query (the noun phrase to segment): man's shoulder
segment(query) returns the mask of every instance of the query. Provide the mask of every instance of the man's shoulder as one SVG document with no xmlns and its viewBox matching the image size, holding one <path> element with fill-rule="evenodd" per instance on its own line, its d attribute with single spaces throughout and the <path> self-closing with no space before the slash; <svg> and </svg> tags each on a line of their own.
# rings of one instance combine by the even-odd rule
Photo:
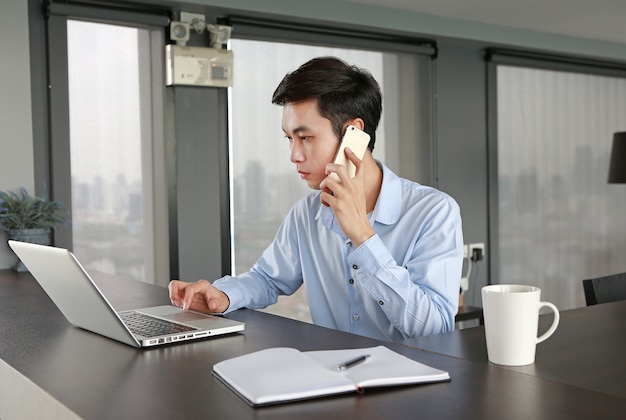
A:
<svg viewBox="0 0 626 420">
<path fill-rule="evenodd" d="M 314 191 L 302 197 L 293 204 L 291 208 L 289 213 L 302 216 L 302 215 L 309 214 L 313 213 L 315 215 L 319 211 L 321 204 L 319 197 L 321 191 Z"/>
<path fill-rule="evenodd" d="M 402 192 L 403 201 L 415 202 L 424 200 L 440 202 L 446 202 L 453 206 L 458 206 L 455 199 L 447 193 L 435 187 L 421 184 L 414 181 L 403 178 L 399 178 Z"/>
<path fill-rule="evenodd" d="M 379 194 L 379 202 L 383 203 L 384 211 L 388 211 L 392 213 L 404 214 L 410 209 L 413 211 L 421 211 L 431 208 L 440 208 L 442 204 L 453 208 L 458 206 L 455 200 L 448 194 L 434 187 L 422 184 L 399 176 L 383 164 L 379 163 L 379 165 L 383 170 L 383 181 L 382 188 Z"/>
</svg>

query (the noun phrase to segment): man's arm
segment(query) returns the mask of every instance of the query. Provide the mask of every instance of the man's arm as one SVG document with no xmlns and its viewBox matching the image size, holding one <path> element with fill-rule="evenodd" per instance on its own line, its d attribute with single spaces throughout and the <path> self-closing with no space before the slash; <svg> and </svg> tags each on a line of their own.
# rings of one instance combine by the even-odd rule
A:
<svg viewBox="0 0 626 420">
<path fill-rule="evenodd" d="M 226 313 L 245 307 L 254 309 L 263 308 L 275 303 L 279 295 L 289 295 L 296 291 L 302 283 L 302 276 L 298 253 L 296 229 L 292 229 L 295 222 L 294 208 L 292 209 L 280 226 L 274 239 L 250 271 L 237 276 L 226 276 L 217 280 L 212 284 L 205 280 L 190 283 L 174 280 L 169 284 L 170 298 L 173 304 L 184 308 L 198 310 L 203 312 Z"/>
<path fill-rule="evenodd" d="M 452 200 L 441 200 L 435 207 L 431 208 L 429 214 L 421 225 L 424 231 L 419 233 L 409 250 L 404 261 L 396 262 L 379 236 L 375 235 L 358 248 L 354 249 L 348 258 L 355 284 L 365 290 L 365 294 L 373 299 L 398 331 L 406 338 L 423 335 L 435 334 L 452 330 L 454 325 L 454 316 L 457 310 L 462 264 L 462 234 L 460 214 L 458 207 Z M 413 235 L 408 228 L 399 234 Z"/>
<path fill-rule="evenodd" d="M 428 222 L 422 222 L 418 228 L 417 221 L 395 228 L 400 230 L 389 237 L 404 243 L 405 236 L 415 235 L 415 243 L 405 245 L 410 255 L 398 265 L 380 237 L 374 233 L 367 216 L 365 181 L 366 164 L 346 149 L 346 155 L 357 167 L 356 176 L 350 180 L 343 168 L 336 168 L 340 183 L 327 177 L 320 185 L 323 190 L 321 197 L 322 203 L 332 208 L 337 220 L 345 234 L 350 238 L 355 246 L 347 259 L 357 286 L 365 289 L 370 297 L 375 300 L 397 330 L 406 337 L 438 333 L 453 330 L 454 316 L 457 310 L 462 266 L 462 233 L 460 211 L 457 204 L 451 199 L 438 194 L 433 195 L 433 204 L 422 209 L 428 214 L 413 214 L 405 218 L 427 218 Z M 327 168 L 334 171 L 335 167 L 330 163 Z"/>
</svg>

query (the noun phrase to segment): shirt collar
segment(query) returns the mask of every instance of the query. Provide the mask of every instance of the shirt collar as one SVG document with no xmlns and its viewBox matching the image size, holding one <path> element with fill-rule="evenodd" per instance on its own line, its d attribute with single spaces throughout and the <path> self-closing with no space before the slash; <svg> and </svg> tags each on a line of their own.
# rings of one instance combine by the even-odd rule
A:
<svg viewBox="0 0 626 420">
<path fill-rule="evenodd" d="M 391 225 L 397 222 L 400 217 L 402 208 L 402 197 L 401 180 L 394 172 L 378 161 L 376 161 L 383 172 L 383 180 L 381 188 L 375 208 L 373 212 L 373 217 L 375 222 Z"/>
<path fill-rule="evenodd" d="M 396 223 L 400 216 L 402 200 L 401 193 L 401 179 L 387 167 L 377 160 L 376 162 L 383 172 L 383 178 L 381 188 L 374 211 L 370 217 L 370 221 L 372 221 L 388 225 Z M 325 227 L 334 231 L 344 236 L 336 220 L 334 213 L 330 208 L 320 204 L 315 220 L 321 219 L 322 223 Z"/>
</svg>

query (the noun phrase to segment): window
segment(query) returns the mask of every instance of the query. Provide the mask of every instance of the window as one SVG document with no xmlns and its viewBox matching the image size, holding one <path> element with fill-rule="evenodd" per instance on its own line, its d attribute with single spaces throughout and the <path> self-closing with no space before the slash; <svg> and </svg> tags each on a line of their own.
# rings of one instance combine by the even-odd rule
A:
<svg viewBox="0 0 626 420">
<path fill-rule="evenodd" d="M 155 229 L 158 208 L 155 204 L 155 179 L 161 179 L 155 173 L 154 158 L 158 156 L 160 132 L 153 119 L 153 76 L 158 78 L 159 72 L 154 72 L 150 54 L 152 33 L 151 29 L 74 20 L 67 20 L 67 31 L 69 115 L 69 142 L 71 169 L 72 249 L 87 269 L 154 283 L 157 274 L 167 282 L 169 275 L 167 267 L 158 268 L 157 261 L 167 261 L 167 257 L 156 258 Z M 156 80 L 157 84 L 163 84 L 162 80 Z"/>
<path fill-rule="evenodd" d="M 497 119 L 498 237 L 500 258 L 497 282 L 539 285 L 543 290 L 542 298 L 553 302 L 561 311 L 584 305 L 582 279 L 626 271 L 624 252 L 626 248 L 626 191 L 618 185 L 607 185 L 609 159 L 613 132 L 626 130 L 626 78 L 500 65 L 497 69 Z"/>
<path fill-rule="evenodd" d="M 384 99 L 383 117 L 378 129 L 374 156 L 398 173 L 402 173 L 401 149 L 398 134 L 401 130 L 400 113 L 390 111 L 401 108 L 400 62 L 411 63 L 418 60 L 415 55 L 377 52 L 350 49 L 243 40 L 232 40 L 230 47 L 235 55 L 234 80 L 230 101 L 231 106 L 230 141 L 232 247 L 233 274 L 248 271 L 272 240 L 281 222 L 293 204 L 300 198 L 312 192 L 299 178 L 289 158 L 289 147 L 281 128 L 282 107 L 271 104 L 272 93 L 286 73 L 294 70 L 309 59 L 319 56 L 332 55 L 370 71 L 381 86 Z M 293 297 L 279 297 L 279 302 L 266 310 L 271 312 L 306 321 L 311 321 L 304 291 L 302 287 Z M 418 110 L 414 107 L 414 119 L 404 122 L 405 126 L 416 123 Z M 410 142 L 416 142 L 419 137 L 416 129 Z M 406 94 L 415 101 L 416 92 Z M 411 72 L 411 79 L 417 78 L 417 72 Z M 417 157 L 410 160 L 413 167 Z M 427 98 L 427 90 L 422 93 Z"/>
</svg>

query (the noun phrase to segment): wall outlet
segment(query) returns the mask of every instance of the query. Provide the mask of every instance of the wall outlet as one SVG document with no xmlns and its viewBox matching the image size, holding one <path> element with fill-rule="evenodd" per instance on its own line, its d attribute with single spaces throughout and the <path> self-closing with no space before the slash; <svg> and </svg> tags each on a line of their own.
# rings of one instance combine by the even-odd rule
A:
<svg viewBox="0 0 626 420">
<path fill-rule="evenodd" d="M 474 261 L 478 261 L 483 260 L 486 254 L 485 251 L 485 243 L 472 243 L 470 244 L 469 245 L 469 258 L 471 258 L 473 262 Z"/>
<path fill-rule="evenodd" d="M 463 257 L 465 258 L 469 258 L 470 254 L 469 249 L 469 244 L 464 244 L 463 249 Z"/>
</svg>

